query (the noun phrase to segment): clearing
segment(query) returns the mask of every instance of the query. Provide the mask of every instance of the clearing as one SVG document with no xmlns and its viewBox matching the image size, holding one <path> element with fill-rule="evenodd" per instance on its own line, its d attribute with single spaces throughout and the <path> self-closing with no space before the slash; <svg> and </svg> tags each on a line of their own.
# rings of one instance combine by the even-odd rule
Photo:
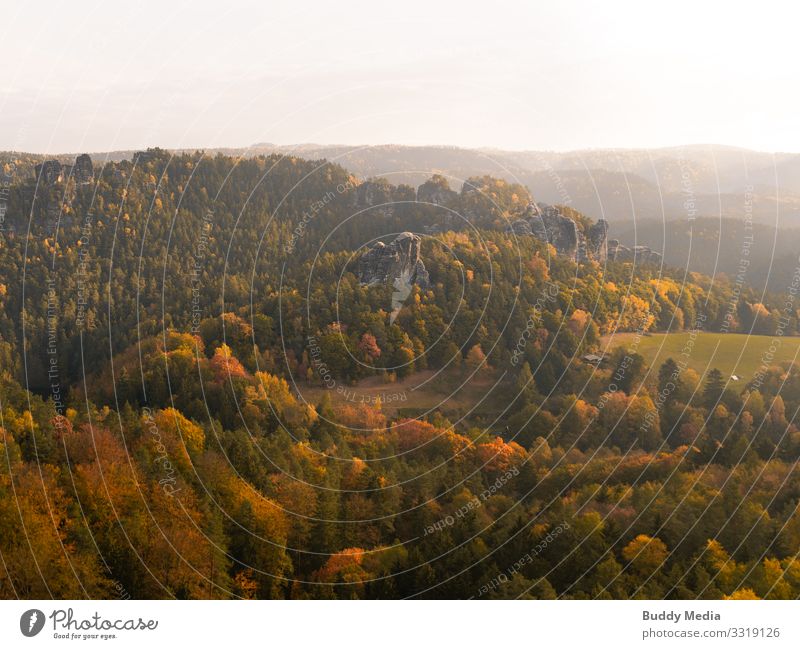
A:
<svg viewBox="0 0 800 649">
<path fill-rule="evenodd" d="M 779 337 L 742 334 L 701 332 L 696 335 L 692 346 L 690 332 L 676 333 L 656 333 L 640 336 L 635 333 L 623 333 L 603 337 L 601 343 L 606 352 L 621 346 L 641 354 L 651 366 L 656 367 L 670 357 L 677 361 L 688 360 L 688 366 L 703 376 L 707 369 L 718 368 L 725 376 L 737 375 L 742 382 L 748 382 L 763 364 L 774 365 L 800 358 L 800 337 Z M 691 349 L 688 358 L 681 356 L 683 349 Z M 775 350 L 770 360 L 770 347 Z"/>
</svg>

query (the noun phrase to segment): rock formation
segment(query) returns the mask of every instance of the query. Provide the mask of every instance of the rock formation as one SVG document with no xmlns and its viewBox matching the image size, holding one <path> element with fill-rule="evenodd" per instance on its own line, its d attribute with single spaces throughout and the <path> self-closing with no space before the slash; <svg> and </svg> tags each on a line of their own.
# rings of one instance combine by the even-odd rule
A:
<svg viewBox="0 0 800 649">
<path fill-rule="evenodd" d="M 458 198 L 458 193 L 450 189 L 448 181 L 442 175 L 435 175 L 417 188 L 417 201 L 420 202 L 443 206 L 452 204 Z"/>
<path fill-rule="evenodd" d="M 476 192 L 480 193 L 486 179 L 485 177 L 470 177 L 462 184 L 461 195 L 464 195 Z"/>
<path fill-rule="evenodd" d="M 55 185 L 63 180 L 63 168 L 61 163 L 57 160 L 47 160 L 42 163 L 35 166 L 35 175 L 40 184 Z"/>
<path fill-rule="evenodd" d="M 76 159 L 74 165 L 64 164 L 55 159 L 45 161 L 35 166 L 35 177 L 41 185 L 52 186 L 65 181 L 70 178 L 73 178 L 77 184 L 85 184 L 91 182 L 94 178 L 92 161 L 88 154 L 81 154 Z"/>
<path fill-rule="evenodd" d="M 394 212 L 394 187 L 384 181 L 375 181 L 369 180 L 361 183 L 355 190 L 353 200 L 353 207 L 357 210 L 362 210 L 370 208 L 375 208 L 370 212 L 383 216 L 391 216 Z"/>
<path fill-rule="evenodd" d="M 577 262 L 593 260 L 603 264 L 605 260 L 654 264 L 661 264 L 662 254 L 646 246 L 636 246 L 632 248 L 623 245 L 616 239 L 608 239 L 609 224 L 602 218 L 592 225 L 582 229 L 576 221 L 561 213 L 558 208 L 540 203 L 536 205 L 531 203 L 521 217 L 511 223 L 510 228 L 517 236 L 531 235 L 552 245 L 558 254 Z"/>
<path fill-rule="evenodd" d="M 661 264 L 662 260 L 662 254 L 646 246 L 634 246 L 633 248 L 622 245 L 617 239 L 611 239 L 608 243 L 608 258 L 615 261 L 656 264 Z"/>
<path fill-rule="evenodd" d="M 72 171 L 72 175 L 77 184 L 86 184 L 91 183 L 94 179 L 93 164 L 91 158 L 88 154 L 81 154 L 76 159 Z"/>
<path fill-rule="evenodd" d="M 440 175 L 434 175 L 415 190 L 406 186 L 395 187 L 382 179 L 363 181 L 353 193 L 352 204 L 353 210 L 370 210 L 370 214 L 401 217 L 404 213 L 401 206 L 408 203 L 408 192 L 412 192 L 411 201 L 416 200 L 427 222 L 417 225 L 427 233 L 433 235 L 446 230 L 463 228 L 465 223 L 491 228 L 503 222 L 507 215 L 518 210 L 518 198 L 526 189 L 509 185 L 487 176 L 470 178 L 463 183 L 460 193 L 452 190 L 446 178 Z M 553 246 L 558 254 L 578 263 L 589 261 L 604 263 L 609 259 L 608 222 L 602 219 L 591 225 L 579 215 L 559 207 L 531 201 L 524 210 L 513 218 L 509 227 L 517 236 L 533 236 Z M 368 263 L 372 257 L 364 256 L 364 263 Z M 437 209 L 438 205 L 451 209 Z M 501 197 L 494 195 L 498 190 Z"/>
<path fill-rule="evenodd" d="M 359 259 L 359 281 L 365 285 L 373 285 L 381 283 L 388 283 L 401 276 L 407 277 L 412 282 L 423 288 L 427 288 L 429 280 L 424 264 L 420 257 L 421 237 L 409 232 L 402 232 L 388 245 L 380 241 L 376 244 Z"/>
<path fill-rule="evenodd" d="M 601 219 L 584 233 L 576 221 L 565 215 L 556 207 L 540 203 L 537 205 L 530 203 L 520 218 L 511 223 L 511 228 L 517 235 L 531 235 L 552 245 L 558 254 L 577 262 L 592 260 L 602 263 L 606 261 L 608 254 L 607 239 L 608 223 Z"/>
<path fill-rule="evenodd" d="M 593 258 L 601 262 L 605 262 L 608 258 L 608 235 L 609 225 L 606 220 L 600 219 L 588 229 L 586 240 L 587 251 L 590 258 Z"/>
<path fill-rule="evenodd" d="M 511 223 L 510 230 L 515 234 L 519 236 L 533 236 L 533 232 L 532 227 L 530 221 L 523 219 L 517 219 Z"/>
<path fill-rule="evenodd" d="M 563 216 L 557 208 L 543 204 L 539 204 L 532 211 L 533 205 L 529 206 L 529 211 L 533 212 L 530 222 L 534 236 L 553 245 L 559 255 L 565 256 L 573 261 L 581 261 L 579 251 L 583 243 L 583 238 L 578 229 L 578 224 L 570 218 Z"/>
<path fill-rule="evenodd" d="M 368 286 L 386 284 L 393 286 L 391 322 L 393 322 L 415 285 L 423 289 L 428 288 L 430 282 L 428 273 L 420 256 L 421 238 L 409 232 L 402 232 L 389 245 L 379 242 L 359 258 L 358 273 L 360 284 Z"/>
</svg>

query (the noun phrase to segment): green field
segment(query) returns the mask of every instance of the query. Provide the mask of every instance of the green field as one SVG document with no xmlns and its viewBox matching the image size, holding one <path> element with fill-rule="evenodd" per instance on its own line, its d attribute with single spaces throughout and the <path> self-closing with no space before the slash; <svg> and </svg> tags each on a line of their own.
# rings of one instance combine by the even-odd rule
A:
<svg viewBox="0 0 800 649">
<path fill-rule="evenodd" d="M 770 348 L 774 343 L 774 337 L 742 334 L 702 333 L 696 334 L 690 355 L 686 358 L 680 355 L 690 342 L 690 333 L 652 334 L 640 336 L 637 344 L 637 333 L 624 333 L 604 337 L 602 341 L 603 346 L 607 351 L 622 346 L 641 354 L 651 366 L 658 365 L 670 357 L 678 361 L 683 359 L 688 361 L 688 365 L 702 376 L 707 370 L 716 367 L 726 375 L 736 375 L 744 382 L 749 381 L 768 358 Z M 784 337 L 779 339 L 779 343 L 769 364 L 777 364 L 795 359 L 800 360 L 800 337 Z"/>
</svg>

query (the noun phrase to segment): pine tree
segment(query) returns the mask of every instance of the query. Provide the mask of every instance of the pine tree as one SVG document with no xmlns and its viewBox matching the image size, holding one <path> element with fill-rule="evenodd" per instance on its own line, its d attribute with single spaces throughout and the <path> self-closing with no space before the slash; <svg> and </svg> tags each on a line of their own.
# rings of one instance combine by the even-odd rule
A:
<svg viewBox="0 0 800 649">
<path fill-rule="evenodd" d="M 672 358 L 668 358 L 660 367 L 658 375 L 658 384 L 659 394 L 665 405 L 675 399 L 683 386 L 678 365 Z"/>
<path fill-rule="evenodd" d="M 725 390 L 725 381 L 723 375 L 719 369 L 715 368 L 708 373 L 703 394 L 703 401 L 705 406 L 711 409 L 715 407 L 719 402 Z"/>
</svg>

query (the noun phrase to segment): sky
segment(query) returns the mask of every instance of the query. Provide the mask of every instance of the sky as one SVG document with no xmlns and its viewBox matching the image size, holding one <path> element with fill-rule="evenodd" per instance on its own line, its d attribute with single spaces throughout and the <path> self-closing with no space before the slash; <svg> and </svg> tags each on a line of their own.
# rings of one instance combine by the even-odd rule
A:
<svg viewBox="0 0 800 649">
<path fill-rule="evenodd" d="M 772 151 L 800 151 L 796 33 L 800 10 L 792 2 L 627 1 L 395 1 L 194 1 L 71 2 L 0 0 L 4 17 L 0 29 L 5 57 L 0 84 L 0 149 L 44 153 L 123 150 L 145 148 L 244 147 L 263 142 L 276 143 L 449 145 L 526 150 L 563 150 L 612 147 L 633 148 L 715 143 Z"/>
</svg>

